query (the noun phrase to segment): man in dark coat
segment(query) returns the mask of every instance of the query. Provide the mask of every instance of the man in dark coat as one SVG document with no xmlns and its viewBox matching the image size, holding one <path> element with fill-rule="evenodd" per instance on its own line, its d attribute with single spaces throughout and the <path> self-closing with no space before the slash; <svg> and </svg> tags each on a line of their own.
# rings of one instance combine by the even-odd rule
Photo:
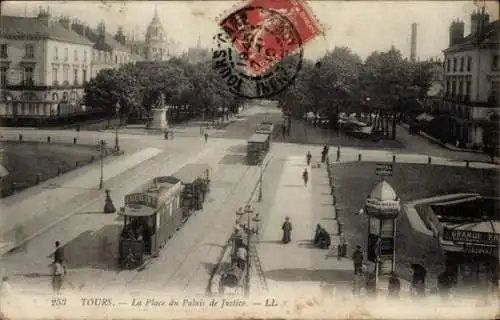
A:
<svg viewBox="0 0 500 320">
<path fill-rule="evenodd" d="M 354 265 L 354 273 L 355 275 L 363 273 L 362 272 L 362 265 L 364 258 L 363 254 L 361 250 L 361 246 L 359 245 L 357 245 L 355 250 L 352 256 L 352 258 Z"/>
<path fill-rule="evenodd" d="M 302 176 L 304 183 L 305 186 L 307 186 L 308 180 L 308 174 L 309 176 L 307 169 L 308 168 L 304 169 Z"/>
<path fill-rule="evenodd" d="M 285 221 L 282 226 L 283 234 L 282 238 L 282 242 L 285 244 L 289 243 L 291 240 L 291 234 L 292 226 L 290 220 L 289 222 L 290 218 L 286 216 Z"/>
<path fill-rule="evenodd" d="M 58 262 L 62 264 L 64 261 L 64 248 L 60 246 L 60 242 L 56 240 L 55 245 L 55 249 L 56 247 L 54 254 L 54 263 Z"/>
</svg>

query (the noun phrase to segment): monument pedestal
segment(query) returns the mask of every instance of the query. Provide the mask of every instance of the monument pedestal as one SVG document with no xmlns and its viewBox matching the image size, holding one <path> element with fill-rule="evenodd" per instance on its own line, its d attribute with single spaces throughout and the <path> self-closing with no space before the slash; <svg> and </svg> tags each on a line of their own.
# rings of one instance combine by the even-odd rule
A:
<svg viewBox="0 0 500 320">
<path fill-rule="evenodd" d="M 158 108 L 152 109 L 152 121 L 149 127 L 149 129 L 153 130 L 166 131 L 168 130 L 167 114 L 166 110 L 168 110 L 164 107 L 165 108 Z"/>
</svg>

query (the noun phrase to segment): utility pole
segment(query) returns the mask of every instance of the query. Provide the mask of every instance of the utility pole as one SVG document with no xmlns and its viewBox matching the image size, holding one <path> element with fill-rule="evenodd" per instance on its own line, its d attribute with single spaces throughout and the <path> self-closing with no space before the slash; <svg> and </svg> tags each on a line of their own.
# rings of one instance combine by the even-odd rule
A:
<svg viewBox="0 0 500 320">
<path fill-rule="evenodd" d="M 263 193 L 263 165 L 264 165 L 263 161 L 261 161 L 260 166 L 260 170 L 259 187 L 258 202 L 260 202 L 262 201 Z"/>
<path fill-rule="evenodd" d="M 105 144 L 104 140 L 101 140 L 100 145 L 100 177 L 99 186 L 99 190 L 102 190 L 103 186 L 103 167 L 104 149 Z"/>
</svg>

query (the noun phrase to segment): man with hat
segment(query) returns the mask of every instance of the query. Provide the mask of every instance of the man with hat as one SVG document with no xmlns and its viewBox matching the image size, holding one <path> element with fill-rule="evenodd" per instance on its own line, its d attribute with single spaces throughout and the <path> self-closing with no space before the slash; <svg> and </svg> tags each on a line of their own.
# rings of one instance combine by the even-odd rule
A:
<svg viewBox="0 0 500 320">
<path fill-rule="evenodd" d="M 362 273 L 362 265 L 364 258 L 363 254 L 361 250 L 361 246 L 359 245 L 357 245 L 355 250 L 352 256 L 352 258 L 354 265 L 354 274 L 357 275 Z"/>
<path fill-rule="evenodd" d="M 283 233 L 282 242 L 286 244 L 290 242 L 291 240 L 291 234 L 292 226 L 290 220 L 289 216 L 285 217 L 285 221 L 282 226 Z"/>
</svg>

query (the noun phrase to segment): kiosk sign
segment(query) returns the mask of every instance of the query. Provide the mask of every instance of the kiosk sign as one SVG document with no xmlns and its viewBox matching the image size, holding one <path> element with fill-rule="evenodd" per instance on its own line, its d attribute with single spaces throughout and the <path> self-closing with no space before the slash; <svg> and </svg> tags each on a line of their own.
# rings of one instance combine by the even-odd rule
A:
<svg viewBox="0 0 500 320">
<path fill-rule="evenodd" d="M 375 172 L 377 176 L 392 176 L 393 174 L 393 164 L 389 163 L 384 163 L 386 164 L 377 164 L 376 166 L 376 170 Z"/>
</svg>

